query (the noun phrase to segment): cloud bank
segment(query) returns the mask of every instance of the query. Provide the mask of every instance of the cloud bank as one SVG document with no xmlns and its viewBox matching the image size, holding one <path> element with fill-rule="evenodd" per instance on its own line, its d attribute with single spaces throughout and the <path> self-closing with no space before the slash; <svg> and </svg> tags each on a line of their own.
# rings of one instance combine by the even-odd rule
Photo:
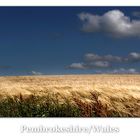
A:
<svg viewBox="0 0 140 140">
<path fill-rule="evenodd" d="M 90 62 L 91 60 L 91 62 L 96 61 L 100 61 L 115 62 L 138 62 L 136 61 L 140 62 L 140 53 L 136 52 L 130 52 L 126 57 L 116 56 L 114 56 L 110 54 L 102 56 L 99 55 L 94 53 L 89 53 L 85 54 L 84 59 L 85 57 L 85 60 Z"/>
<path fill-rule="evenodd" d="M 87 69 L 106 69 L 113 68 L 114 64 L 121 64 L 121 65 L 137 63 L 140 62 L 140 53 L 136 52 L 130 52 L 128 55 L 123 57 L 124 56 L 115 56 L 110 54 L 106 55 L 101 55 L 103 56 L 93 53 L 88 53 L 84 55 L 84 59 L 83 62 L 78 63 L 74 63 L 70 64 L 67 68 L 72 69 L 84 69 L 82 70 Z M 115 69 L 111 72 L 114 73 L 137 73 L 137 71 L 133 68 L 128 69 L 122 68 L 118 68 L 120 69 Z"/>
<path fill-rule="evenodd" d="M 107 70 L 108 71 L 97 70 L 96 73 L 101 74 L 139 74 L 140 72 L 140 71 L 139 71 L 134 68 L 127 68 L 129 69 L 123 68 L 117 68 L 119 69 Z"/>
</svg>

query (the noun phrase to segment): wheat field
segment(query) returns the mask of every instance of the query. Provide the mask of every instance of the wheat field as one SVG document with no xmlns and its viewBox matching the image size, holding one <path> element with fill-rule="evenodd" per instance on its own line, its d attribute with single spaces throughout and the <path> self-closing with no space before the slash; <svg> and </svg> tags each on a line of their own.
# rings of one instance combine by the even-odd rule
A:
<svg viewBox="0 0 140 140">
<path fill-rule="evenodd" d="M 140 75 L 106 75 L 102 74 L 100 75 L 74 75 L 40 76 L 10 76 L 0 77 L 0 109 L 1 107 L 0 116 L 3 117 L 47 117 L 45 116 L 52 117 L 140 117 Z"/>
</svg>

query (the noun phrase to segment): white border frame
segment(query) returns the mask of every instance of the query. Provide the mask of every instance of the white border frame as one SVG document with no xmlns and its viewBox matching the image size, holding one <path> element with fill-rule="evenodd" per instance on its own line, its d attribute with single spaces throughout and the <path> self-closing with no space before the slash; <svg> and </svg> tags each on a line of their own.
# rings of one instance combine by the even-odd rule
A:
<svg viewBox="0 0 140 140">
<path fill-rule="evenodd" d="M 84 140 L 86 139 L 91 140 L 95 139 L 96 140 L 100 140 L 104 139 L 111 140 L 116 140 L 127 139 L 125 140 L 139 139 L 140 125 L 140 118 L 89 118 L 60 118 L 45 118 L 47 119 L 41 118 L 27 118 L 29 119 L 23 118 L 0 118 L 0 139 L 9 140 L 9 139 L 20 140 L 18 139 L 23 140 L 27 139 L 32 140 L 37 140 L 39 139 L 44 140 L 51 139 L 51 140 L 55 139 L 59 140 L 76 139 Z M 140 6 L 140 0 L 48 0 L 0 0 L 0 6 Z M 50 134 L 40 133 L 21 133 L 20 127 L 24 125 L 29 126 L 41 126 L 39 125 L 48 126 L 53 126 L 57 125 L 62 126 L 77 125 L 82 126 L 101 125 L 105 126 L 106 125 L 115 126 L 119 127 L 120 131 L 120 132 L 115 134 L 105 133 L 106 134 L 100 133 L 84 134 L 85 133 L 77 134 L 65 134 L 61 133 L 53 134 L 55 133 Z"/>
<path fill-rule="evenodd" d="M 0 0 L 0 6 L 138 6 L 140 5 L 140 1 L 138 0 Z"/>
</svg>

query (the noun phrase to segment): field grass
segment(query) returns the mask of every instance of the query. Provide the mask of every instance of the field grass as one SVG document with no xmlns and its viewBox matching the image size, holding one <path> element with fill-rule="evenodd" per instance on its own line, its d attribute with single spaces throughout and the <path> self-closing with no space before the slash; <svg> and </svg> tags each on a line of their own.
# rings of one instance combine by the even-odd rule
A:
<svg viewBox="0 0 140 140">
<path fill-rule="evenodd" d="M 0 77 L 0 117 L 140 117 L 140 75 L 102 75 L 76 75 L 44 76 L 18 76 L 4 77 Z"/>
</svg>

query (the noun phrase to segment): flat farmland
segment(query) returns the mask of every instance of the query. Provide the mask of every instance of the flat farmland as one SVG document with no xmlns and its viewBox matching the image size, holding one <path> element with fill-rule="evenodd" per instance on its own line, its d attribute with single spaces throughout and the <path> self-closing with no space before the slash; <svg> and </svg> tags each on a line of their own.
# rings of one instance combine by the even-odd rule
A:
<svg viewBox="0 0 140 140">
<path fill-rule="evenodd" d="M 99 75 L 68 75 L 34 76 L 10 76 L 0 77 L 0 116 L 3 117 L 140 117 L 140 75 L 106 75 L 103 74 Z"/>
</svg>

